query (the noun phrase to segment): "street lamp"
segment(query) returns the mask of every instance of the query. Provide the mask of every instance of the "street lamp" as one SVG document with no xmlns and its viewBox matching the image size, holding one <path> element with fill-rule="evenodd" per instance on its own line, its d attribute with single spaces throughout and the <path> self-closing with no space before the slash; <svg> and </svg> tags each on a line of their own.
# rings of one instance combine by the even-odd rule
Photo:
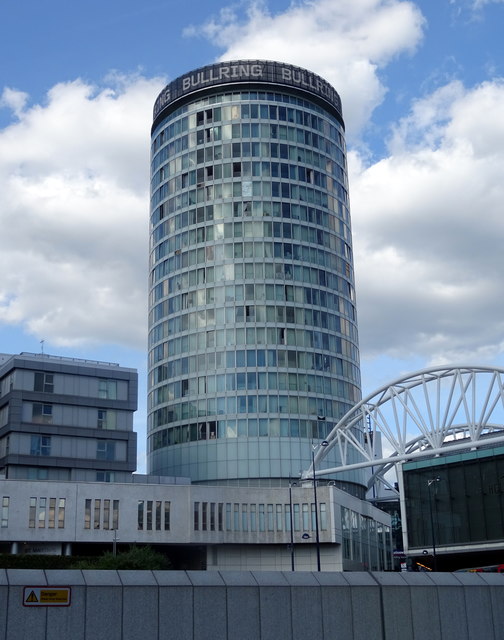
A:
<svg viewBox="0 0 504 640">
<path fill-rule="evenodd" d="M 432 547 L 433 563 L 433 570 L 437 572 L 437 561 L 435 539 L 435 534 L 433 512 L 432 499 L 431 486 L 435 483 L 440 481 L 440 477 L 435 477 L 427 481 L 428 490 L 429 506 L 430 521 L 431 529 Z"/>
<path fill-rule="evenodd" d="M 317 565 L 317 571 L 321 572 L 320 547 L 319 529 L 318 512 L 317 489 L 316 471 L 315 464 L 315 451 L 321 446 L 323 447 L 328 446 L 329 443 L 325 440 L 319 444 L 315 445 L 312 444 L 312 464 L 313 484 L 314 498 L 315 520 L 316 543 Z"/>
<path fill-rule="evenodd" d="M 117 542 L 119 539 L 117 536 L 117 530 L 115 529 L 113 529 L 113 556 L 115 557 L 117 554 Z"/>
<path fill-rule="evenodd" d="M 289 480 L 289 493 L 290 515 L 290 541 L 291 565 L 291 570 L 295 572 L 295 562 L 294 539 L 294 534 L 293 527 L 294 529 L 293 513 L 292 490 L 292 486 L 297 486 L 297 482 Z"/>
</svg>

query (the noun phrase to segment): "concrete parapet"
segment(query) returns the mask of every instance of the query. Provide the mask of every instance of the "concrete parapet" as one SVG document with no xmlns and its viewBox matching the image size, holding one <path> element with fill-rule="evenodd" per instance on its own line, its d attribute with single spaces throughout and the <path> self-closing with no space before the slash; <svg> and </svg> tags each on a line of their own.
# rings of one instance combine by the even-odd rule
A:
<svg viewBox="0 0 504 640">
<path fill-rule="evenodd" d="M 500 640 L 504 626 L 504 576 L 500 574 L 442 573 L 406 573 L 260 572 L 82 571 L 0 570 L 0 640 L 136 640 L 140 638 L 155 640 L 362 640 L 472 640 L 476 638 Z M 71 587 L 70 606 L 26 606 L 24 587 L 54 587 Z"/>
</svg>

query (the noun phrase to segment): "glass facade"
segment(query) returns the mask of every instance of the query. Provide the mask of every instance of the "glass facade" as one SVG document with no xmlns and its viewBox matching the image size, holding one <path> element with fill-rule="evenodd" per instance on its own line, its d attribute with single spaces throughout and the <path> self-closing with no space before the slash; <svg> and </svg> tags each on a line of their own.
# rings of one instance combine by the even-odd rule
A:
<svg viewBox="0 0 504 640">
<path fill-rule="evenodd" d="M 504 448 L 489 449 L 450 456 L 441 461 L 429 461 L 404 464 L 404 483 L 407 508 L 408 536 L 410 549 L 432 547 L 433 532 L 436 547 L 453 545 L 485 543 L 489 541 L 502 541 L 504 537 Z"/>
<path fill-rule="evenodd" d="M 149 326 L 149 394 L 148 443 L 149 474 L 186 476 L 197 482 L 279 482 L 298 475 L 311 462 L 311 442 L 323 441 L 336 421 L 360 399 L 360 379 L 344 128 L 338 95 L 323 79 L 297 67 L 261 61 L 214 64 L 177 79 L 163 90 L 155 105 L 151 151 L 151 224 Z M 355 472 L 336 479 L 360 485 L 363 472 Z M 333 449 L 331 466 L 338 463 Z"/>
</svg>

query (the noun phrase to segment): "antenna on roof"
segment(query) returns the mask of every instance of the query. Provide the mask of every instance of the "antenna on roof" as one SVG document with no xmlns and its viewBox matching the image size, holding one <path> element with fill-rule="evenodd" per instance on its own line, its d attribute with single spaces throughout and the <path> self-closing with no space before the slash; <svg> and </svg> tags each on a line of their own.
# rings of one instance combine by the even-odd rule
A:
<svg viewBox="0 0 504 640">
<path fill-rule="evenodd" d="M 41 340 L 40 342 L 41 348 L 41 355 L 44 355 L 44 344 L 45 340 Z"/>
</svg>

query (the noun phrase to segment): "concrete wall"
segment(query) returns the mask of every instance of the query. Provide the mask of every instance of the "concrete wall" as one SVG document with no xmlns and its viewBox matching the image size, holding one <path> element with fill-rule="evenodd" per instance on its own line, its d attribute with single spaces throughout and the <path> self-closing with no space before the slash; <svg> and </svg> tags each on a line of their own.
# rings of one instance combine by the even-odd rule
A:
<svg viewBox="0 0 504 640">
<path fill-rule="evenodd" d="M 217 572 L 79 571 L 0 570 L 0 640 L 139 640 L 283 640 L 342 640 L 499 640 L 504 637 L 504 574 L 353 573 Z M 23 607 L 24 586 L 71 586 L 71 603 L 69 607 Z"/>
</svg>

